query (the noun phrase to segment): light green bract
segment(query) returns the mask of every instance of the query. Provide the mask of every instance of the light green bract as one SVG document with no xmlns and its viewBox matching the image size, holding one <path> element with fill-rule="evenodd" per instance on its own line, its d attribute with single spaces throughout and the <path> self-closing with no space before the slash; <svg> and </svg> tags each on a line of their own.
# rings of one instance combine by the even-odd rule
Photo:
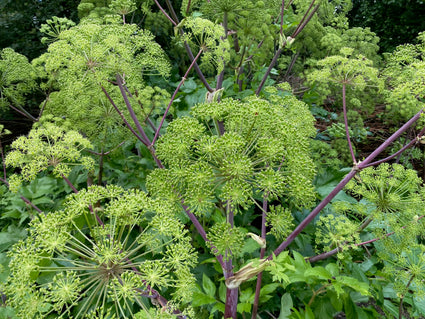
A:
<svg viewBox="0 0 425 319">
<path fill-rule="evenodd" d="M 31 130 L 27 138 L 25 135 L 20 137 L 12 143 L 12 151 L 8 153 L 5 161 L 5 165 L 21 169 L 20 175 L 16 174 L 11 176 L 9 182 L 11 190 L 15 192 L 18 190 L 23 181 L 29 182 L 35 179 L 38 173 L 52 168 L 52 173 L 58 177 L 67 176 L 71 172 L 72 166 L 81 165 L 90 171 L 94 169 L 94 161 L 91 157 L 82 155 L 81 151 L 92 147 L 89 141 L 76 131 L 67 131 L 51 123 L 44 123 L 44 125 Z"/>
<path fill-rule="evenodd" d="M 160 312 L 171 314 L 181 302 L 189 302 L 195 281 L 190 269 L 197 263 L 197 258 L 183 225 L 176 219 L 170 206 L 148 197 L 144 192 L 136 190 L 125 190 L 116 186 L 108 187 L 93 187 L 68 197 L 63 210 L 41 216 L 31 222 L 28 238 L 16 244 L 9 253 L 10 261 L 10 275 L 0 289 L 8 296 L 8 304 L 14 308 L 20 318 L 160 318 L 154 315 L 155 309 L 149 310 L 152 306 L 150 300 L 161 308 Z M 170 304 L 156 292 L 162 292 L 167 290 L 167 298 L 174 298 Z"/>
</svg>

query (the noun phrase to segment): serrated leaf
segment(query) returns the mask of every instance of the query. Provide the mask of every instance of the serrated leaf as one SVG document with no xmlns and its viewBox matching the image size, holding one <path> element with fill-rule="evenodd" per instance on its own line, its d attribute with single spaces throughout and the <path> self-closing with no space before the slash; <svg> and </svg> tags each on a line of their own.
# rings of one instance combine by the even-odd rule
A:
<svg viewBox="0 0 425 319">
<path fill-rule="evenodd" d="M 251 309 L 252 303 L 238 303 L 237 308 L 237 312 L 240 313 L 245 313 L 243 312 L 250 313 L 251 311 Z"/>
<path fill-rule="evenodd" d="M 217 302 L 215 298 L 213 297 L 197 291 L 196 290 L 193 294 L 193 298 L 192 305 L 193 307 L 197 307 L 210 304 L 213 304 Z"/>
<path fill-rule="evenodd" d="M 326 265 L 325 268 L 332 276 L 338 276 L 339 274 L 339 267 L 334 263 L 330 263 Z"/>
<path fill-rule="evenodd" d="M 215 285 L 210 278 L 207 277 L 204 272 L 203 277 L 202 286 L 205 293 L 210 296 L 215 297 L 216 290 L 216 286 Z"/>
<path fill-rule="evenodd" d="M 324 268 L 320 266 L 317 266 L 306 270 L 304 274 L 305 274 L 306 277 L 314 277 L 327 280 L 328 279 L 332 279 L 332 276 L 330 272 Z"/>
<path fill-rule="evenodd" d="M 336 278 L 336 282 L 338 282 L 353 289 L 354 290 L 364 295 L 369 295 L 369 286 L 367 283 L 361 282 L 356 279 L 352 277 L 342 276 L 337 276 Z"/>
</svg>

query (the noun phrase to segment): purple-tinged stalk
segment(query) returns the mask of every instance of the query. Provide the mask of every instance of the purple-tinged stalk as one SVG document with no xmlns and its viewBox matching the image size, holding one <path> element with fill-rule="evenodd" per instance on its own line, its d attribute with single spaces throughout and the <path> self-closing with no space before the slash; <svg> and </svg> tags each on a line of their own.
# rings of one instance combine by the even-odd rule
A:
<svg viewBox="0 0 425 319">
<path fill-rule="evenodd" d="M 353 148 L 349 131 L 348 120 L 347 116 L 346 99 L 346 82 L 342 83 L 342 90 L 343 114 L 345 127 L 345 131 L 349 149 L 353 163 L 353 165 L 356 165 L 357 163 L 354 152 Z"/>
<path fill-rule="evenodd" d="M 165 11 L 162 7 L 157 0 L 154 0 L 155 4 L 157 5 L 160 10 L 169 21 L 175 26 L 179 25 L 178 24 L 178 23 L 171 18 Z"/>
<path fill-rule="evenodd" d="M 20 114 L 34 122 L 36 122 L 39 120 L 33 116 L 28 112 L 22 108 L 18 108 L 10 104 L 9 107 Z"/>
<path fill-rule="evenodd" d="M 32 207 L 39 213 L 43 213 L 44 212 L 33 203 L 30 200 L 23 196 L 20 196 L 20 197 L 24 202 Z M 0 182 L 3 182 L 8 188 L 9 186 L 9 184 L 6 179 L 0 178 Z"/>
<path fill-rule="evenodd" d="M 206 243 L 207 243 L 211 242 L 208 240 L 206 232 L 202 225 L 201 225 L 199 221 L 193 213 L 191 213 L 189 207 L 184 204 L 184 200 L 182 198 L 181 204 L 182 202 L 182 206 L 192 223 Z M 222 255 L 217 255 L 216 257 L 222 268 L 223 269 L 225 269 L 225 263 Z M 212 251 L 216 251 L 216 250 L 215 246 L 211 245 L 210 246 L 210 247 Z"/>
<path fill-rule="evenodd" d="M 144 140 L 132 127 L 126 119 L 124 115 L 119 109 L 115 103 L 112 98 L 103 86 L 100 83 L 101 88 L 105 95 L 108 99 L 111 104 L 120 116 L 126 126 L 137 139 L 142 142 L 145 146 L 149 146 L 149 142 Z"/>
<path fill-rule="evenodd" d="M 304 15 L 296 29 L 290 37 L 293 42 L 296 37 L 304 28 L 311 19 L 320 6 L 318 3 L 313 9 L 313 7 L 315 0 L 313 0 L 310 5 L 308 9 Z M 254 93 L 258 96 L 262 89 L 272 69 L 275 65 L 279 57 L 282 53 L 288 42 L 289 41 L 285 40 L 280 47 L 276 52 L 272 60 L 257 89 Z M 284 10 L 283 6 L 281 10 Z"/>
<path fill-rule="evenodd" d="M 104 152 L 103 146 L 100 153 L 89 150 L 86 150 L 91 154 L 99 156 L 99 164 L 98 183 L 97 183 L 100 187 L 102 184 L 102 180 L 104 165 L 103 166 L 104 161 L 104 157 L 109 154 L 116 149 L 121 146 L 126 142 L 124 141 L 118 145 L 110 150 L 106 152 Z"/>
<path fill-rule="evenodd" d="M 357 173 L 359 171 L 367 167 L 372 161 L 376 157 L 382 152 L 403 133 L 422 116 L 423 110 L 421 110 L 400 128 L 390 137 L 384 142 L 373 152 L 363 161 L 354 166 L 353 168 L 335 188 L 328 194 L 316 208 L 312 210 L 310 214 L 303 220 L 287 238 L 284 242 L 282 242 L 274 252 L 268 258 L 268 260 L 272 260 L 274 254 L 277 256 L 289 246 L 293 241 L 302 231 L 305 227 L 313 221 L 313 220 L 321 211 L 346 185 Z"/>
<path fill-rule="evenodd" d="M 152 121 L 149 117 L 152 110 L 146 115 L 146 119 L 145 120 L 153 130 L 154 131 L 156 132 L 157 129 Z M 127 86 L 124 85 L 124 87 L 127 93 L 130 98 L 133 98 L 133 96 L 127 87 Z M 140 101 L 137 101 L 142 110 L 145 109 Z M 136 95 L 137 97 L 137 94 Z"/>
<path fill-rule="evenodd" d="M 415 139 L 413 139 L 407 144 L 400 149 L 400 150 L 393 154 L 383 159 L 369 164 L 364 167 L 365 168 L 371 166 L 375 166 L 387 161 L 388 161 L 398 156 L 404 152 L 406 150 L 416 144 L 419 140 L 425 133 L 425 126 L 420 132 Z"/>
<path fill-rule="evenodd" d="M 3 149 L 3 147 L 1 142 L 1 138 L 0 140 L 0 154 L 2 162 L 3 170 L 4 181 L 6 182 L 7 180 L 7 174 L 6 170 L 5 159 Z"/>
<path fill-rule="evenodd" d="M 237 306 L 239 294 L 238 293 L 238 288 L 226 288 L 226 298 L 225 307 L 224 318 L 228 318 L 237 319 Z M 234 275 L 233 270 L 233 266 L 232 259 L 228 257 L 224 265 L 223 270 L 224 278 L 227 279 Z M 234 213 L 230 201 L 227 201 L 227 221 L 233 229 L 234 225 Z"/>
<path fill-rule="evenodd" d="M 128 111 L 141 137 L 149 144 L 149 139 L 146 134 L 139 121 L 134 111 L 128 98 L 124 87 L 122 77 L 118 74 L 116 74 L 116 78 L 119 89 L 123 98 Z"/>
<path fill-rule="evenodd" d="M 192 62 L 179 84 L 175 90 L 172 96 L 164 114 L 162 117 L 161 121 L 158 128 L 157 129 L 154 137 L 149 147 L 153 147 L 159 136 L 161 128 L 162 128 L 163 124 L 171 106 L 177 94 L 181 87 L 184 83 L 189 73 L 204 50 L 200 49 L 194 60 Z"/>
<path fill-rule="evenodd" d="M 262 284 L 262 272 L 260 272 L 257 277 L 257 280 L 254 301 L 251 318 L 256 319 L 257 317 L 259 302 L 260 293 Z M 268 202 L 267 197 L 269 196 L 265 195 L 263 201 L 262 213 L 261 234 L 261 238 L 266 239 L 266 221 L 268 206 Z M 260 250 L 260 259 L 263 259 L 265 255 L 266 248 L 262 247 Z"/>
</svg>

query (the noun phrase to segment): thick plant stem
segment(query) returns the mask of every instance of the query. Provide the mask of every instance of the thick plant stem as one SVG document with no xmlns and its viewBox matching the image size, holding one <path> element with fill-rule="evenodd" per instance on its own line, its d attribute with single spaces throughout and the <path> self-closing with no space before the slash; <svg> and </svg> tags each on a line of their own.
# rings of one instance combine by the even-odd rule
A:
<svg viewBox="0 0 425 319">
<path fill-rule="evenodd" d="M 182 202 L 182 206 L 192 223 L 198 232 L 204 240 L 207 243 L 211 242 L 208 240 L 206 232 L 201 224 L 194 214 L 190 212 L 190 209 L 185 205 L 183 199 Z M 216 257 L 222 268 L 223 269 L 225 269 L 225 263 L 222 255 L 217 255 Z M 209 245 L 212 251 L 216 250 L 216 249 L 213 245 Z"/>
<path fill-rule="evenodd" d="M 383 143 L 363 161 L 354 166 L 350 173 L 346 175 L 342 181 L 337 185 L 321 203 L 314 209 L 311 212 L 296 228 L 287 238 L 284 242 L 282 242 L 279 246 L 268 258 L 268 260 L 272 260 L 273 254 L 277 256 L 288 247 L 307 225 L 313 221 L 313 220 L 321 211 L 345 186 L 357 173 L 359 171 L 365 168 L 377 156 L 383 151 L 403 133 L 414 123 L 418 120 L 423 112 L 423 110 L 421 110 L 406 123 L 400 128 L 389 138 Z"/>
<path fill-rule="evenodd" d="M 346 103 L 346 83 L 343 83 L 342 86 L 342 94 L 343 110 L 344 122 L 345 126 L 346 136 L 352 160 L 354 165 L 358 164 L 357 163 L 354 152 L 349 131 L 348 121 Z"/>
<path fill-rule="evenodd" d="M 7 181 L 7 174 L 6 170 L 5 159 L 4 155 L 3 148 L 1 141 L 1 138 L 0 140 L 0 154 L 2 162 L 3 170 L 3 175 L 4 181 Z"/>
<path fill-rule="evenodd" d="M 255 294 L 254 301 L 251 318 L 256 319 L 258 311 L 260 293 L 261 289 L 262 281 L 262 272 L 258 274 L 257 279 Z M 268 204 L 267 197 L 266 195 L 263 201 L 261 232 L 261 238 L 265 239 L 266 237 L 266 213 L 268 208 Z M 260 253 L 260 259 L 264 258 L 266 248 L 261 248 Z"/>
<path fill-rule="evenodd" d="M 415 139 L 413 139 L 407 144 L 403 146 L 400 150 L 393 154 L 383 159 L 369 164 L 364 167 L 365 168 L 371 166 L 375 166 L 387 161 L 388 161 L 403 153 L 403 152 L 417 143 L 418 143 L 419 139 L 425 134 L 425 126 L 420 132 Z"/>
<path fill-rule="evenodd" d="M 165 11 L 162 7 L 157 0 L 154 0 L 155 4 L 157 5 L 160 10 L 169 21 L 175 26 L 177 26 L 178 23 L 171 18 Z"/>
<path fill-rule="evenodd" d="M 116 76 L 117 83 L 126 106 L 129 113 L 140 135 L 143 139 L 149 146 L 150 142 L 149 139 L 143 129 L 134 111 L 128 98 L 124 87 L 122 78 L 118 73 Z"/>
<path fill-rule="evenodd" d="M 232 288 L 234 289 L 227 288 L 226 293 L 225 311 L 224 318 L 228 318 L 237 319 L 237 310 L 238 296 L 239 296 L 238 292 L 238 288 Z M 223 273 L 226 280 L 227 279 L 233 276 L 233 268 L 232 259 L 228 256 L 228 260 L 224 262 L 225 266 L 223 269 Z M 234 213 L 229 200 L 226 205 L 227 207 L 227 221 L 233 229 L 234 225 Z"/>
<path fill-rule="evenodd" d="M 226 303 L 224 317 L 226 319 L 228 318 L 237 319 L 237 310 L 238 292 L 238 288 L 233 288 L 235 289 L 227 289 L 226 294 Z"/>
<path fill-rule="evenodd" d="M 126 119 L 123 114 L 119 109 L 115 103 L 112 98 L 106 90 L 102 85 L 100 85 L 103 92 L 110 102 L 111 104 L 120 116 L 126 126 L 136 138 L 144 144 L 144 145 L 149 146 L 149 143 L 142 138 L 132 127 Z"/>
<path fill-rule="evenodd" d="M 184 83 L 189 73 L 193 67 L 197 60 L 199 58 L 203 51 L 204 50 L 200 49 L 194 60 L 192 62 L 179 84 L 175 90 L 172 96 L 165 112 L 162 117 L 161 121 L 157 129 L 154 137 L 152 141 L 151 146 L 153 146 L 158 138 L 162 127 L 166 117 L 173 102 L 177 94 L 181 87 Z"/>
</svg>

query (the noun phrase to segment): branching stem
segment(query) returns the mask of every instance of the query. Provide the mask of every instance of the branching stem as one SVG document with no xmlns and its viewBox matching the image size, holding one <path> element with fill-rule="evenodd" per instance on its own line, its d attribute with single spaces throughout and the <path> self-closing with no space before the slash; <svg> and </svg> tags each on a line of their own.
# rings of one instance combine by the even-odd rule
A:
<svg viewBox="0 0 425 319">
<path fill-rule="evenodd" d="M 193 67 L 197 60 L 199 58 L 203 51 L 204 50 L 200 49 L 194 60 L 192 62 L 173 94 L 165 112 L 157 129 L 154 137 L 150 146 L 153 146 L 157 140 L 159 136 L 161 128 L 162 128 L 163 124 L 171 106 L 177 94 L 181 87 L 184 83 L 189 73 Z"/>
<path fill-rule="evenodd" d="M 310 214 L 303 220 L 287 238 L 284 242 L 282 242 L 279 246 L 273 253 L 277 256 L 290 245 L 293 241 L 301 232 L 305 227 L 313 221 L 313 220 L 321 211 L 345 186 L 357 173 L 359 171 L 365 168 L 376 157 L 383 151 L 402 134 L 413 124 L 421 117 L 423 110 L 421 110 L 407 122 L 373 152 L 362 162 L 354 166 L 350 173 L 347 174 L 344 178 L 322 201 L 316 208 L 312 210 Z M 273 254 L 268 257 L 268 260 L 272 260 Z"/>
</svg>

